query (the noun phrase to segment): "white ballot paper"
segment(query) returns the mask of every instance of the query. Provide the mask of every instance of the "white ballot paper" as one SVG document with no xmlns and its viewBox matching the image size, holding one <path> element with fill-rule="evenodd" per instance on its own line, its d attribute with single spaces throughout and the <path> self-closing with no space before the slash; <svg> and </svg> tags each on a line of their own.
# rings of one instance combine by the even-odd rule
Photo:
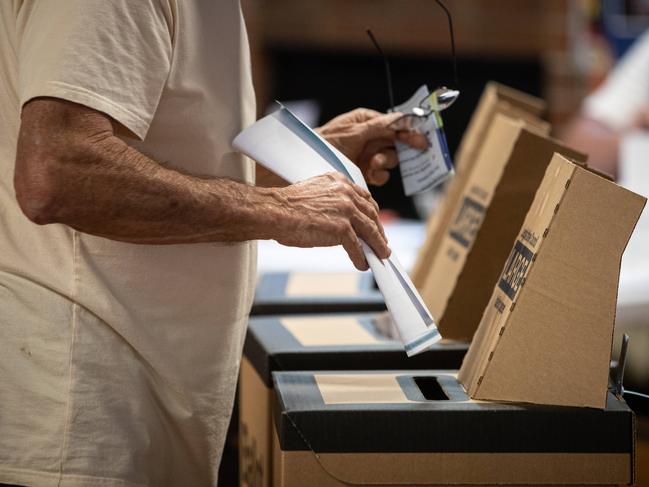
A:
<svg viewBox="0 0 649 487">
<path fill-rule="evenodd" d="M 288 109 L 282 106 L 279 110 L 261 119 L 237 135 L 233 142 L 233 147 L 244 153 L 289 182 L 294 183 L 333 171 L 341 172 L 358 185 L 367 189 L 363 175 L 356 165 L 292 114 Z M 420 353 L 442 338 L 430 314 L 416 289 L 394 255 L 384 260 L 379 259 L 363 241 L 364 253 L 378 286 L 384 297 L 388 310 L 392 315 L 407 354 L 411 356 Z"/>
<path fill-rule="evenodd" d="M 428 149 L 421 151 L 399 141 L 395 142 L 405 194 L 409 196 L 435 187 L 445 181 L 454 174 L 454 170 L 443 130 L 442 119 L 438 112 L 433 112 L 428 118 L 420 131 L 425 134 L 428 140 Z M 394 111 L 405 113 L 411 113 L 413 108 L 419 107 L 421 102 L 429 93 L 427 86 L 423 84 L 409 100 L 402 104 L 394 107 Z M 425 106 L 420 106 L 428 112 L 431 108 L 427 100 Z"/>
</svg>

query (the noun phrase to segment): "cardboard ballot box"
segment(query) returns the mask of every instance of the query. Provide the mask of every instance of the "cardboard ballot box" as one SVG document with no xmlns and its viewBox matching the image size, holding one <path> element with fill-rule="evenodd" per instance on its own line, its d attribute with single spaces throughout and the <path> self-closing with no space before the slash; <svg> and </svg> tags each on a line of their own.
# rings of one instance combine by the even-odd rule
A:
<svg viewBox="0 0 649 487">
<path fill-rule="evenodd" d="M 354 312 L 381 311 L 386 309 L 384 298 L 376 286 L 371 273 L 350 272 L 342 273 L 279 272 L 262 274 L 258 282 L 250 315 L 269 315 L 282 314 L 331 312 Z"/>
<path fill-rule="evenodd" d="M 496 114 L 488 131 L 483 145 L 460 198 L 455 202 L 450 223 L 444 232 L 439 249 L 432 262 L 420 292 L 432 315 L 436 318 L 440 332 L 446 338 L 471 340 L 480 320 L 518 232 L 553 154 L 557 152 L 576 159 L 584 157 L 559 143 L 530 129 L 524 122 Z"/>
<path fill-rule="evenodd" d="M 509 256 L 495 285 L 470 349 L 461 368 L 459 378 L 473 398 L 505 401 L 521 401 L 546 404 L 605 407 L 621 259 L 624 250 L 646 202 L 645 198 L 621 187 L 595 173 L 556 154 L 549 165 L 516 239 L 510 246 Z"/>
<path fill-rule="evenodd" d="M 412 358 L 407 357 L 399 340 L 387 337 L 375 327 L 376 314 L 358 314 L 354 315 L 322 315 L 270 317 L 259 317 L 251 318 L 245 344 L 239 384 L 239 415 L 240 473 L 242 486 L 271 486 L 272 432 L 271 405 L 272 401 L 272 372 L 279 370 L 318 370 L 406 368 L 457 368 L 468 348 L 466 343 L 442 341 L 429 350 Z"/>
<path fill-rule="evenodd" d="M 327 372 L 274 372 L 275 391 L 273 471 L 274 485 L 280 487 L 371 485 L 613 485 L 632 484 L 634 480 L 634 414 L 623 401 L 610 394 L 604 409 L 479 402 L 469 398 L 453 373 L 429 371 Z"/>
<path fill-rule="evenodd" d="M 526 125 L 532 127 L 539 133 L 549 135 L 550 125 L 539 118 L 545 109 L 545 101 L 495 82 L 490 82 L 486 86 L 464 134 L 455 157 L 455 176 L 448 184 L 439 205 L 429 219 L 426 229 L 425 241 L 418 253 L 411 275 L 413 283 L 419 288 L 423 286 L 426 275 L 438 250 L 452 216 L 452 211 L 457 201 L 461 197 L 480 150 L 484 143 L 487 132 L 497 114 L 524 121 Z"/>
</svg>

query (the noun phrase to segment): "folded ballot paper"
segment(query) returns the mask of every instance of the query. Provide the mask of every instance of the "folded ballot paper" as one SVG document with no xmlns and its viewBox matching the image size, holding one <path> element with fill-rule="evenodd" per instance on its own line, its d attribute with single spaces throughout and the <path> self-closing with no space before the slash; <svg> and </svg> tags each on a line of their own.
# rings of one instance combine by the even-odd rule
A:
<svg viewBox="0 0 649 487">
<path fill-rule="evenodd" d="M 361 170 L 339 151 L 313 131 L 286 108 L 282 106 L 279 110 L 261 119 L 240 133 L 233 141 L 233 146 L 289 182 L 294 183 L 333 171 L 341 172 L 356 184 L 367 189 Z M 433 318 L 407 275 L 393 253 L 388 259 L 380 260 L 367 245 L 363 243 L 364 253 L 379 288 L 385 299 L 386 305 L 393 318 L 406 352 L 410 356 L 420 353 L 441 339 Z"/>
</svg>

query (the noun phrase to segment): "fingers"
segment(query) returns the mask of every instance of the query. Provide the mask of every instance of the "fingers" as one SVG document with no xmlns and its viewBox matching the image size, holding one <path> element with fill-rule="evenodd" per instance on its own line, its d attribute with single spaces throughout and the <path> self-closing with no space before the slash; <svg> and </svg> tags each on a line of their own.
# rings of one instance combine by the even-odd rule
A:
<svg viewBox="0 0 649 487">
<path fill-rule="evenodd" d="M 413 147 L 420 150 L 424 150 L 428 148 L 428 141 L 425 134 L 419 132 L 413 131 L 402 131 L 397 134 L 397 140 Z"/>
<path fill-rule="evenodd" d="M 398 164 L 398 160 L 396 152 L 394 148 L 387 148 L 373 155 L 370 161 L 370 170 L 389 170 L 395 168 Z"/>
<path fill-rule="evenodd" d="M 383 186 L 389 181 L 390 177 L 390 173 L 386 170 L 370 170 L 369 175 L 369 181 L 371 185 L 378 186 Z"/>
<path fill-rule="evenodd" d="M 379 209 L 378 205 L 371 195 L 371 193 L 365 189 L 357 185 L 352 183 L 351 186 L 354 191 L 354 193 L 364 201 L 364 205 L 366 204 L 372 207 L 374 214 L 378 215 Z M 373 216 L 366 212 L 370 217 Z"/>
<path fill-rule="evenodd" d="M 379 210 L 378 205 L 373 199 L 369 199 L 362 198 L 356 194 L 354 197 L 355 198 L 354 202 L 356 206 L 370 221 L 373 224 L 377 227 L 383 238 L 385 241 L 385 233 L 382 225 L 379 218 Z"/>
<path fill-rule="evenodd" d="M 373 154 L 370 158 L 366 171 L 366 178 L 369 184 L 377 186 L 382 186 L 388 181 L 390 176 L 389 171 L 397 166 L 399 162 L 394 147 L 387 147 Z"/>
<path fill-rule="evenodd" d="M 333 180 L 339 181 L 343 185 L 348 185 L 353 191 L 357 195 L 369 202 L 369 204 L 373 206 L 378 215 L 379 209 L 378 205 L 369 191 L 354 183 L 349 181 L 349 179 L 340 173 L 328 173 L 328 176 Z"/>
<path fill-rule="evenodd" d="M 366 141 L 378 138 L 385 138 L 393 141 L 396 137 L 396 132 L 392 129 L 388 128 L 390 124 L 402 116 L 398 111 L 394 113 L 384 114 L 378 115 L 368 120 L 363 123 L 363 130 L 362 134 Z"/>
<path fill-rule="evenodd" d="M 354 266 L 359 270 L 364 271 L 369 268 L 368 264 L 363 253 L 362 246 L 350 224 L 345 232 L 342 239 L 342 246 L 347 253 Z"/>
<path fill-rule="evenodd" d="M 373 109 L 363 108 L 357 108 L 351 111 L 350 114 L 356 121 L 360 122 L 364 122 L 371 119 L 372 119 L 380 116 L 384 114 Z"/>
<path fill-rule="evenodd" d="M 382 227 L 362 213 L 358 212 L 351 217 L 350 220 L 356 235 L 368 245 L 380 259 L 388 258 L 391 253 L 384 235 L 382 232 Z"/>
<path fill-rule="evenodd" d="M 338 210 L 345 220 L 341 221 L 336 229 L 339 233 L 340 241 L 355 266 L 361 270 L 367 270 L 367 265 L 359 239 L 367 243 L 377 256 L 382 259 L 387 258 L 391 252 L 388 246 L 384 231 L 379 219 L 379 208 L 368 191 L 352 183 L 346 178 L 339 174 L 329 174 L 329 179 L 336 182 L 335 192 L 339 193 L 340 197 L 336 203 Z"/>
</svg>

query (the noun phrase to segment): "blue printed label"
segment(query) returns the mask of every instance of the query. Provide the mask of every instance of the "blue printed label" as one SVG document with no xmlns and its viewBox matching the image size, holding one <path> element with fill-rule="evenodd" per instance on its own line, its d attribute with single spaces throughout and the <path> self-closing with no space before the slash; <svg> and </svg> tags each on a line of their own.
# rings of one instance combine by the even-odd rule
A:
<svg viewBox="0 0 649 487">
<path fill-rule="evenodd" d="M 449 231 L 449 235 L 464 247 L 469 248 L 473 241 L 481 225 L 486 207 L 469 197 L 465 197 L 462 206 Z"/>
<path fill-rule="evenodd" d="M 505 266 L 504 270 L 498 285 L 501 290 L 513 301 L 523 281 L 530 264 L 533 258 L 534 253 L 520 241 L 517 240 Z"/>
</svg>

